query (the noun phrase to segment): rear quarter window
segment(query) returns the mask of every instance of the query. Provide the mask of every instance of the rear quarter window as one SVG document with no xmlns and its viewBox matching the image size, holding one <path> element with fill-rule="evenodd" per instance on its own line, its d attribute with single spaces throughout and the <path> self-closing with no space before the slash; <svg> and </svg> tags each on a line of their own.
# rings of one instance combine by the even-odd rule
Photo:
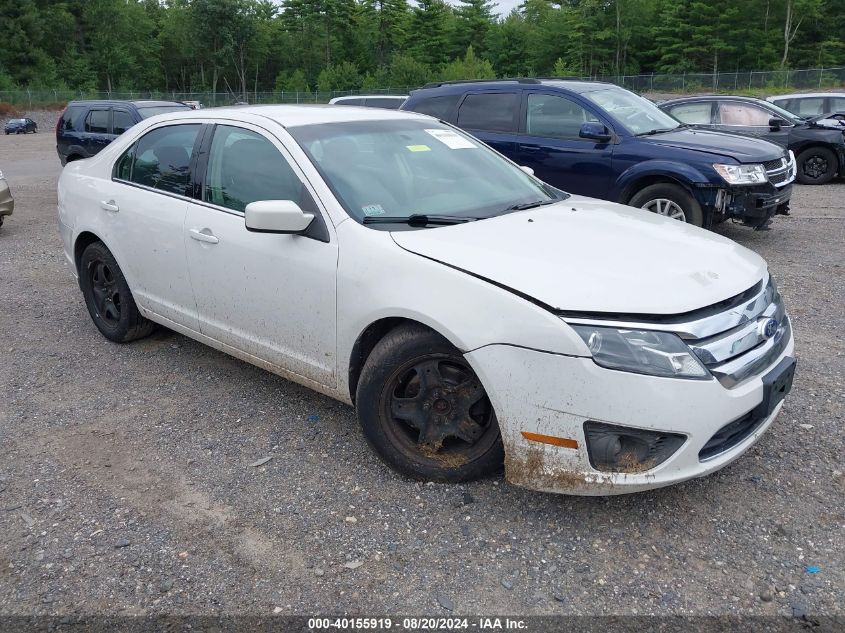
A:
<svg viewBox="0 0 845 633">
<path fill-rule="evenodd" d="M 59 131 L 74 130 L 74 124 L 83 108 L 79 106 L 69 106 L 63 114 L 59 126 Z"/>
<path fill-rule="evenodd" d="M 460 95 L 448 95 L 425 98 L 421 99 L 408 109 L 419 113 L 424 114 L 445 120 L 459 100 Z"/>
</svg>

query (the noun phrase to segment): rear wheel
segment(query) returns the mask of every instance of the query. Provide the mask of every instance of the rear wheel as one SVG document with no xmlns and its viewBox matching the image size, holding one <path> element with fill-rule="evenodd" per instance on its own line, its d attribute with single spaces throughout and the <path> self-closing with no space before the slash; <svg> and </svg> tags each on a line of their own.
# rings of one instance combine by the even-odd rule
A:
<svg viewBox="0 0 845 633">
<path fill-rule="evenodd" d="M 630 200 L 628 204 L 635 207 L 642 208 L 660 215 L 692 224 L 699 227 L 703 225 L 703 213 L 701 207 L 695 199 L 681 186 L 669 183 L 658 183 L 644 188 L 635 194 Z"/>
<path fill-rule="evenodd" d="M 415 478 L 434 481 L 456 482 L 476 479 L 501 470 L 504 452 L 495 412 L 480 381 L 461 353 L 440 335 L 418 324 L 407 324 L 392 330 L 378 343 L 364 365 L 356 392 L 356 409 L 365 437 L 381 458 L 398 471 Z"/>
<path fill-rule="evenodd" d="M 114 257 L 102 242 L 94 242 L 85 248 L 81 256 L 79 270 L 80 284 L 88 311 L 98 330 L 109 340 L 121 343 L 129 342 L 149 335 L 155 328 L 155 324 L 141 315 L 135 303 L 127 283 Z"/>
<path fill-rule="evenodd" d="M 835 153 L 828 148 L 820 147 L 813 147 L 801 152 L 797 159 L 797 180 L 803 184 L 824 184 L 832 180 L 836 173 L 838 168 L 838 162 Z"/>
</svg>

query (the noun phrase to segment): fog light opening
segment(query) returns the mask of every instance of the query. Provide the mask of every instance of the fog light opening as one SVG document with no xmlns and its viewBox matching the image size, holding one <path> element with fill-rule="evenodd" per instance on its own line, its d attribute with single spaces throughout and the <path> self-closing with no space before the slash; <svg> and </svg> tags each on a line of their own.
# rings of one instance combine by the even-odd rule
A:
<svg viewBox="0 0 845 633">
<path fill-rule="evenodd" d="M 684 435 L 654 431 L 650 431 L 595 422 L 585 422 L 584 429 L 590 462 L 593 468 L 599 471 L 625 473 L 641 473 L 652 469 L 667 459 L 681 447 L 686 439 Z"/>
</svg>

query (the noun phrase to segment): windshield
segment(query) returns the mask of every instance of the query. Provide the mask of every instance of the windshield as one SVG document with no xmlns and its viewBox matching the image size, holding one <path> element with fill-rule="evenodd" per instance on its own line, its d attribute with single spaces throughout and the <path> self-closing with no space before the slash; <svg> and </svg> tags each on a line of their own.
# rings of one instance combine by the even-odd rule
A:
<svg viewBox="0 0 845 633">
<path fill-rule="evenodd" d="M 677 120 L 662 111 L 655 105 L 646 99 L 628 91 L 618 88 L 609 88 L 584 93 L 583 96 L 597 105 L 618 121 L 632 134 L 639 135 L 655 131 L 669 131 L 681 126 Z"/>
<path fill-rule="evenodd" d="M 191 110 L 190 106 L 182 105 L 174 105 L 170 106 L 139 107 L 138 109 L 140 116 L 144 119 L 152 117 L 161 114 L 181 110 Z"/>
<path fill-rule="evenodd" d="M 407 218 L 413 215 L 443 215 L 472 218 L 483 218 L 512 211 L 511 207 L 560 199 L 561 194 L 521 170 L 472 137 L 432 120 L 402 120 L 358 121 L 309 125 L 287 129 L 318 169 L 350 216 L 359 221 L 375 217 Z"/>
</svg>

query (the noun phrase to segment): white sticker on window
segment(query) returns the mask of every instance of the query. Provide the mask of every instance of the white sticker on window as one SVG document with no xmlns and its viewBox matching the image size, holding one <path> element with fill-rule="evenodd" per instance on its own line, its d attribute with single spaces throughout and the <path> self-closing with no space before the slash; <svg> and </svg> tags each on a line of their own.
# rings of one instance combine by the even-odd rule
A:
<svg viewBox="0 0 845 633">
<path fill-rule="evenodd" d="M 380 204 L 369 204 L 362 207 L 362 210 L 365 216 L 378 216 L 385 215 L 385 211 Z"/>
<path fill-rule="evenodd" d="M 451 149 L 479 148 L 476 144 L 452 130 L 444 129 L 424 129 L 427 133 Z"/>
</svg>

